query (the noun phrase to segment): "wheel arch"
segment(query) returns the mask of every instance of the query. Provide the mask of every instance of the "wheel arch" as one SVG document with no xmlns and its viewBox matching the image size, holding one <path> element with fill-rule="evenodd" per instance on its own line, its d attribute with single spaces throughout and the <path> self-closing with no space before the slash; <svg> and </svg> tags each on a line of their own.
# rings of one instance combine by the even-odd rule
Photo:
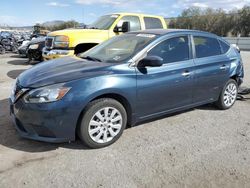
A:
<svg viewBox="0 0 250 188">
<path fill-rule="evenodd" d="M 88 101 L 88 102 L 82 110 L 78 118 L 76 127 L 75 132 L 76 138 L 77 136 L 77 132 L 81 124 L 81 120 L 85 112 L 86 107 L 89 103 L 98 99 L 105 98 L 110 98 L 116 100 L 122 104 L 126 111 L 127 115 L 127 126 L 125 127 L 130 127 L 132 126 L 134 122 L 133 123 L 132 111 L 132 107 L 127 98 L 120 94 L 116 93 L 106 93 L 96 96 Z"/>
</svg>

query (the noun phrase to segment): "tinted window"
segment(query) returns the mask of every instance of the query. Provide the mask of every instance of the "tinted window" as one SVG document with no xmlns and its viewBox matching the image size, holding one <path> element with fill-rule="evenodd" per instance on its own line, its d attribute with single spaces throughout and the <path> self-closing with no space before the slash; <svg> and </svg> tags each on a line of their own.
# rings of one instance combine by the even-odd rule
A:
<svg viewBox="0 0 250 188">
<path fill-rule="evenodd" d="M 188 37 L 186 36 L 180 36 L 182 37 L 177 37 L 169 39 L 166 40 L 157 45 L 151 50 L 148 52 L 148 56 L 158 56 L 162 58 L 163 59 L 163 63 L 169 63 L 173 62 L 184 61 L 189 59 L 189 46 Z"/>
<path fill-rule="evenodd" d="M 134 31 L 141 30 L 141 27 L 139 18 L 136 16 L 126 16 L 122 17 L 118 24 L 118 26 L 121 26 L 123 22 L 129 22 L 130 24 L 130 31 Z"/>
<path fill-rule="evenodd" d="M 147 29 L 152 29 L 163 28 L 161 21 L 157 18 L 148 17 L 144 17 L 145 27 Z"/>
<path fill-rule="evenodd" d="M 219 55 L 221 54 L 221 50 L 220 45 L 217 39 L 213 38 L 205 37 L 199 37 L 195 36 L 194 39 L 195 48 L 196 52 L 196 57 L 199 58 L 212 56 Z"/>
<path fill-rule="evenodd" d="M 227 43 L 220 40 L 219 40 L 221 47 L 222 53 L 226 53 L 229 49 L 230 47 Z"/>
</svg>

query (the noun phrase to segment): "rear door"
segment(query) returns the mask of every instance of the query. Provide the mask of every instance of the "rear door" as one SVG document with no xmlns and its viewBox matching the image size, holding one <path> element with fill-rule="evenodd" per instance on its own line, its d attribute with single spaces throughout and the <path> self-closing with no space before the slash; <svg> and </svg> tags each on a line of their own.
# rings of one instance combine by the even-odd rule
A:
<svg viewBox="0 0 250 188">
<path fill-rule="evenodd" d="M 228 78 L 228 72 L 230 64 L 230 59 L 224 54 L 222 52 L 220 44 L 217 38 L 208 36 L 193 35 L 193 48 L 195 53 L 194 56 L 196 57 L 194 60 L 196 67 L 195 72 L 194 83 L 195 87 L 194 96 L 194 103 L 200 103 L 209 101 L 213 101 L 217 99 L 220 93 L 223 86 Z"/>
<path fill-rule="evenodd" d="M 151 49 L 147 54 L 147 56 L 157 56 L 162 58 L 164 63 L 161 67 L 155 67 L 137 68 L 137 109 L 140 117 L 144 117 L 180 108 L 192 104 L 193 80 L 194 63 L 190 56 L 190 41 L 188 35 L 183 35 L 181 36 L 176 36 L 165 40 L 161 42 Z"/>
</svg>

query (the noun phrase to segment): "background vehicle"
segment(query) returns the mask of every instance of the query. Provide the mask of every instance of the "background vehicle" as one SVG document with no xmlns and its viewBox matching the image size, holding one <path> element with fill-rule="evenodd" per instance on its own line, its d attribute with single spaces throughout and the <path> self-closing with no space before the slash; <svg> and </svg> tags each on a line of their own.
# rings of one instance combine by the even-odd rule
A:
<svg viewBox="0 0 250 188">
<path fill-rule="evenodd" d="M 29 59 L 29 61 L 30 63 L 33 59 L 37 61 L 43 61 L 42 52 L 43 47 L 44 49 L 45 43 L 45 37 L 38 37 L 38 38 L 33 40 L 30 42 L 29 43 L 27 49 L 27 55 Z"/>
<path fill-rule="evenodd" d="M 30 41 L 28 40 L 24 41 L 23 41 L 21 46 L 18 47 L 18 52 L 21 57 L 27 57 L 27 53 Z"/>
<path fill-rule="evenodd" d="M 4 51 L 8 51 L 17 52 L 18 48 L 18 44 L 16 40 L 12 34 L 13 33 L 7 32 L 1 32 L 0 35 L 0 53 L 2 54 L 6 52 Z"/>
<path fill-rule="evenodd" d="M 126 34 L 115 37 L 78 56 L 60 58 L 34 67 L 26 71 L 19 76 L 10 99 L 10 107 L 13 121 L 18 131 L 23 137 L 50 142 L 60 142 L 74 140 L 77 133 L 84 144 L 92 148 L 98 148 L 107 146 L 115 142 L 121 135 L 126 125 L 133 125 L 137 122 L 209 103 L 215 103 L 221 109 L 228 109 L 233 106 L 237 96 L 238 87 L 242 82 L 244 74 L 240 53 L 221 38 L 210 33 L 186 30 L 146 30 Z"/>
<path fill-rule="evenodd" d="M 70 55 L 78 54 L 85 51 L 102 42 L 112 37 L 120 34 L 125 32 L 132 31 L 148 29 L 162 28 L 166 29 L 167 27 L 166 23 L 163 17 L 159 16 L 139 14 L 129 13 L 116 13 L 118 14 L 105 15 L 101 17 L 94 23 L 88 26 L 88 29 L 69 29 L 52 32 L 48 34 L 46 40 L 45 47 L 43 51 L 43 56 L 45 60 L 52 59 L 65 56 Z"/>
</svg>

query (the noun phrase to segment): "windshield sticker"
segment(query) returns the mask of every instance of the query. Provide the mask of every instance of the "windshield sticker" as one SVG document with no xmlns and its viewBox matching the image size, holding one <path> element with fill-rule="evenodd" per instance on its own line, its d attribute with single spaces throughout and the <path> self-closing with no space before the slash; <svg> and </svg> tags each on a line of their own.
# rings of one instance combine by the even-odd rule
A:
<svg viewBox="0 0 250 188">
<path fill-rule="evenodd" d="M 116 61 L 117 61 L 122 57 L 119 56 L 115 56 L 113 59 Z"/>
<path fill-rule="evenodd" d="M 118 15 L 111 15 L 111 18 L 118 18 Z"/>
<path fill-rule="evenodd" d="M 154 38 L 156 36 L 153 34 L 137 34 L 136 36 L 150 38 Z"/>
</svg>

